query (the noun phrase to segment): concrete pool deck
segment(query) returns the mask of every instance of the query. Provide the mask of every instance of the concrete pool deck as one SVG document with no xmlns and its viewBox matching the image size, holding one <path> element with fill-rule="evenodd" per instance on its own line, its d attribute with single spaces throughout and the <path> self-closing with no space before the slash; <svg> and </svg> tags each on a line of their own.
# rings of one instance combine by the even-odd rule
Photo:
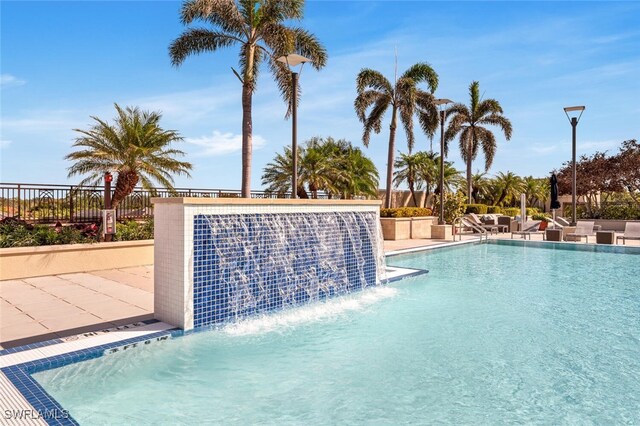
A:
<svg viewBox="0 0 640 426">
<path fill-rule="evenodd" d="M 24 345 L 128 324 L 153 318 L 153 265 L 80 273 L 55 275 L 15 280 L 0 281 L 0 349 L 6 349 Z M 425 239 L 410 240 L 384 241 L 384 248 L 386 253 L 425 247 L 431 247 L 449 243 L 452 241 Z M 512 239 L 510 234 L 491 235 L 490 239 Z M 465 235 L 462 241 L 477 240 L 477 237 Z M 532 240 L 542 241 L 542 234 L 534 235 Z M 632 241 L 628 245 L 639 246 L 640 241 Z"/>
</svg>

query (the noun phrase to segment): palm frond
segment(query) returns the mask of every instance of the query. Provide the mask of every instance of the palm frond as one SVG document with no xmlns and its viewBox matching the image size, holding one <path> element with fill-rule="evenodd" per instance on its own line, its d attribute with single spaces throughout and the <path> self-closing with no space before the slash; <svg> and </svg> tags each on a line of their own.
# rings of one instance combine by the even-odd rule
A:
<svg viewBox="0 0 640 426">
<path fill-rule="evenodd" d="M 428 63 L 422 62 L 413 65 L 406 71 L 402 74 L 401 79 L 409 79 L 413 80 L 416 85 L 422 83 L 426 83 L 429 88 L 429 93 L 434 93 L 438 86 L 438 75 Z"/>
<path fill-rule="evenodd" d="M 505 117 L 501 115 L 496 114 L 492 114 L 483 118 L 478 120 L 478 124 L 492 125 L 497 126 L 501 129 L 505 136 L 506 140 L 510 140 L 512 136 L 512 126 L 510 120 Z"/>
<path fill-rule="evenodd" d="M 216 51 L 220 48 L 231 46 L 235 44 L 242 43 L 242 40 L 227 34 L 200 28 L 192 28 L 186 30 L 183 34 L 171 43 L 169 49 L 169 53 L 173 66 L 179 66 L 190 55 Z"/>
<path fill-rule="evenodd" d="M 363 68 L 359 73 L 356 79 L 356 88 L 358 92 L 362 92 L 368 87 L 385 93 L 393 97 L 393 88 L 390 83 L 382 74 L 377 71 L 371 69 Z"/>
<path fill-rule="evenodd" d="M 234 34 L 240 36 L 245 30 L 245 24 L 234 0 L 189 0 L 183 3 L 181 11 L 181 22 L 185 25 L 191 24 L 193 21 L 198 20 L 206 21 L 219 28 L 224 32 Z"/>
<path fill-rule="evenodd" d="M 497 146 L 494 134 L 490 131 L 482 127 L 475 127 L 476 135 L 477 139 L 479 143 L 482 147 L 482 151 L 485 157 L 485 171 L 489 170 L 491 166 L 496 152 Z"/>
</svg>

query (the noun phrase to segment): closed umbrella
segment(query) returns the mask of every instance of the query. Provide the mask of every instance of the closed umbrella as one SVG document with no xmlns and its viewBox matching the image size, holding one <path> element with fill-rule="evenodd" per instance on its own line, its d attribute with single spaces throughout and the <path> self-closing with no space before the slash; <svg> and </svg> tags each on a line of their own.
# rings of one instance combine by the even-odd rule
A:
<svg viewBox="0 0 640 426">
<path fill-rule="evenodd" d="M 553 214 L 554 226 L 554 230 L 555 226 L 556 209 L 560 208 L 560 204 L 558 200 L 558 191 L 557 178 L 554 172 L 551 177 L 550 180 L 551 203 L 550 207 L 551 207 Z"/>
</svg>

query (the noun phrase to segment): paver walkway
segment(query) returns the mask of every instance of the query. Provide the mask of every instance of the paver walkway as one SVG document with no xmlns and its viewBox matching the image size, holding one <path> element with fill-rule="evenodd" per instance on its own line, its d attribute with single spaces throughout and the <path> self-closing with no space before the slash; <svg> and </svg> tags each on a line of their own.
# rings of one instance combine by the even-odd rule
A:
<svg viewBox="0 0 640 426">
<path fill-rule="evenodd" d="M 92 330 L 103 329 L 151 318 L 153 317 L 153 266 L 141 266 L 130 268 L 109 270 L 86 273 L 79 273 L 0 281 L 0 345 L 5 348 L 72 335 Z"/>
</svg>

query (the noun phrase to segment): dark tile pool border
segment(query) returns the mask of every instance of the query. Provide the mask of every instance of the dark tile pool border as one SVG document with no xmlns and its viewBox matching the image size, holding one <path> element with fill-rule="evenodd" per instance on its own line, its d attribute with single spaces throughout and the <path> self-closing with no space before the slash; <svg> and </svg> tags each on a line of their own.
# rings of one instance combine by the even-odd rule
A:
<svg viewBox="0 0 640 426">
<path fill-rule="evenodd" d="M 500 239 L 487 240 L 489 244 L 493 244 L 509 246 L 526 247 L 534 247 L 555 250 L 578 251 L 605 253 L 626 254 L 631 254 L 640 255 L 640 247 L 636 246 L 613 245 L 605 244 L 589 244 L 569 242 L 534 241 L 529 240 L 517 239 L 506 240 Z"/>
<path fill-rule="evenodd" d="M 136 345 L 143 342 L 151 342 L 155 340 L 162 340 L 182 335 L 182 329 L 171 329 L 156 332 L 136 337 L 50 357 L 5 367 L 0 369 L 33 408 L 37 412 L 45 414 L 40 418 L 49 425 L 57 425 L 66 426 L 79 424 L 52 396 L 48 394 L 40 384 L 31 375 L 35 373 L 61 367 L 74 363 L 102 357 L 107 351 L 132 345 Z M 49 415 L 53 418 L 45 418 Z"/>
</svg>

